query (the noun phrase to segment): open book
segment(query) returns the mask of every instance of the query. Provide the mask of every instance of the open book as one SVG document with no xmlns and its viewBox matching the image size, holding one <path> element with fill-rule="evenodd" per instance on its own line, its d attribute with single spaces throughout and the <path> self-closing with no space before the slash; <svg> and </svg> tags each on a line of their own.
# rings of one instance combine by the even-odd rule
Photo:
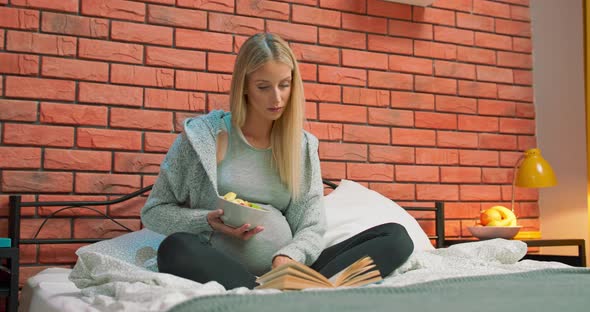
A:
<svg viewBox="0 0 590 312">
<path fill-rule="evenodd" d="M 365 256 L 352 264 L 340 272 L 329 278 L 326 277 L 309 267 L 297 261 L 291 261 L 275 268 L 263 275 L 257 278 L 256 283 L 261 284 L 255 288 L 260 289 L 271 288 L 285 290 L 299 290 L 309 288 L 357 287 L 381 281 L 382 277 L 371 257 Z"/>
</svg>

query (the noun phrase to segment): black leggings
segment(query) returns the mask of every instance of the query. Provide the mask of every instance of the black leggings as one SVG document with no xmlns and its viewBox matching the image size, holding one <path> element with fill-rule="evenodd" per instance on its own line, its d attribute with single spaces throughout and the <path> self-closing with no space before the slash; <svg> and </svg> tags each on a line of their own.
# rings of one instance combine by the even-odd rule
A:
<svg viewBox="0 0 590 312">
<path fill-rule="evenodd" d="M 245 268 L 245 266 L 212 247 L 201 239 L 199 235 L 187 233 L 174 233 L 167 237 L 161 244 L 158 250 L 158 271 L 171 274 L 203 283 L 211 281 L 217 281 L 227 289 L 232 289 L 238 287 L 246 287 L 251 289 L 258 285 L 255 282 L 256 277 Z M 414 247 L 412 241 L 404 227 L 396 223 L 387 223 L 366 230 L 346 240 L 324 250 L 311 267 L 329 278 L 365 255 L 370 255 L 384 278 L 406 261 L 412 252 Z"/>
</svg>

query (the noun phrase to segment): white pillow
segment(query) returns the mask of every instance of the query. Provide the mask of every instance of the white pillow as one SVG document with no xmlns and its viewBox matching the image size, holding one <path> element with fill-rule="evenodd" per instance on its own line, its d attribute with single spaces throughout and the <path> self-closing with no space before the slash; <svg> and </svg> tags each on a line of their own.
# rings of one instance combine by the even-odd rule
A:
<svg viewBox="0 0 590 312">
<path fill-rule="evenodd" d="M 166 236 L 143 227 L 141 230 L 121 235 L 117 237 L 101 241 L 79 248 L 75 254 L 79 256 L 86 252 L 92 252 L 101 254 L 105 254 L 123 261 L 133 264 L 151 271 L 157 272 L 157 248 Z"/>
<path fill-rule="evenodd" d="M 334 245 L 347 239 L 365 230 L 378 225 L 391 222 L 397 223 L 403 225 L 406 229 L 414 244 L 414 251 L 429 250 L 433 250 L 434 248 L 427 235 L 423 230 L 415 219 L 408 212 L 393 201 L 376 192 L 350 180 L 342 180 L 337 188 L 328 195 L 324 197 L 324 205 L 326 214 L 327 226 L 326 232 L 324 236 L 324 241 L 327 247 Z"/>
</svg>

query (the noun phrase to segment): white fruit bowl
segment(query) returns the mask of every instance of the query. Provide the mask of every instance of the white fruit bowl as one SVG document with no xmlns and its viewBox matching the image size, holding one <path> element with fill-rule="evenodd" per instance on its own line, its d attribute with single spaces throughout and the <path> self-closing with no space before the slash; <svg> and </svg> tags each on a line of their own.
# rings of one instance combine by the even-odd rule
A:
<svg viewBox="0 0 590 312">
<path fill-rule="evenodd" d="M 482 239 L 489 239 L 498 238 L 511 239 L 516 236 L 516 235 L 520 230 L 522 226 L 469 226 L 468 229 L 475 238 Z"/>
<path fill-rule="evenodd" d="M 236 228 L 241 226 L 245 224 L 250 224 L 249 230 L 261 224 L 266 217 L 270 212 L 262 207 L 259 209 L 241 205 L 228 201 L 218 196 L 216 206 L 217 209 L 222 209 L 225 213 L 221 216 L 221 220 L 227 225 Z"/>
</svg>

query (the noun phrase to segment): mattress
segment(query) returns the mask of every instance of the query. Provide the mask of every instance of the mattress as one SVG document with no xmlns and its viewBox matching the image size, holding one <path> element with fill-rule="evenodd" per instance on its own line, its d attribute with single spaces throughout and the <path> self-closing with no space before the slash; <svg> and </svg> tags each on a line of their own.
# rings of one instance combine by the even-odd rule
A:
<svg viewBox="0 0 590 312">
<path fill-rule="evenodd" d="M 80 290 L 67 278 L 72 269 L 58 268 L 48 268 L 29 278 L 23 286 L 19 302 L 19 311 L 24 312 L 47 312 L 76 311 L 98 311 L 82 300 Z"/>
</svg>

